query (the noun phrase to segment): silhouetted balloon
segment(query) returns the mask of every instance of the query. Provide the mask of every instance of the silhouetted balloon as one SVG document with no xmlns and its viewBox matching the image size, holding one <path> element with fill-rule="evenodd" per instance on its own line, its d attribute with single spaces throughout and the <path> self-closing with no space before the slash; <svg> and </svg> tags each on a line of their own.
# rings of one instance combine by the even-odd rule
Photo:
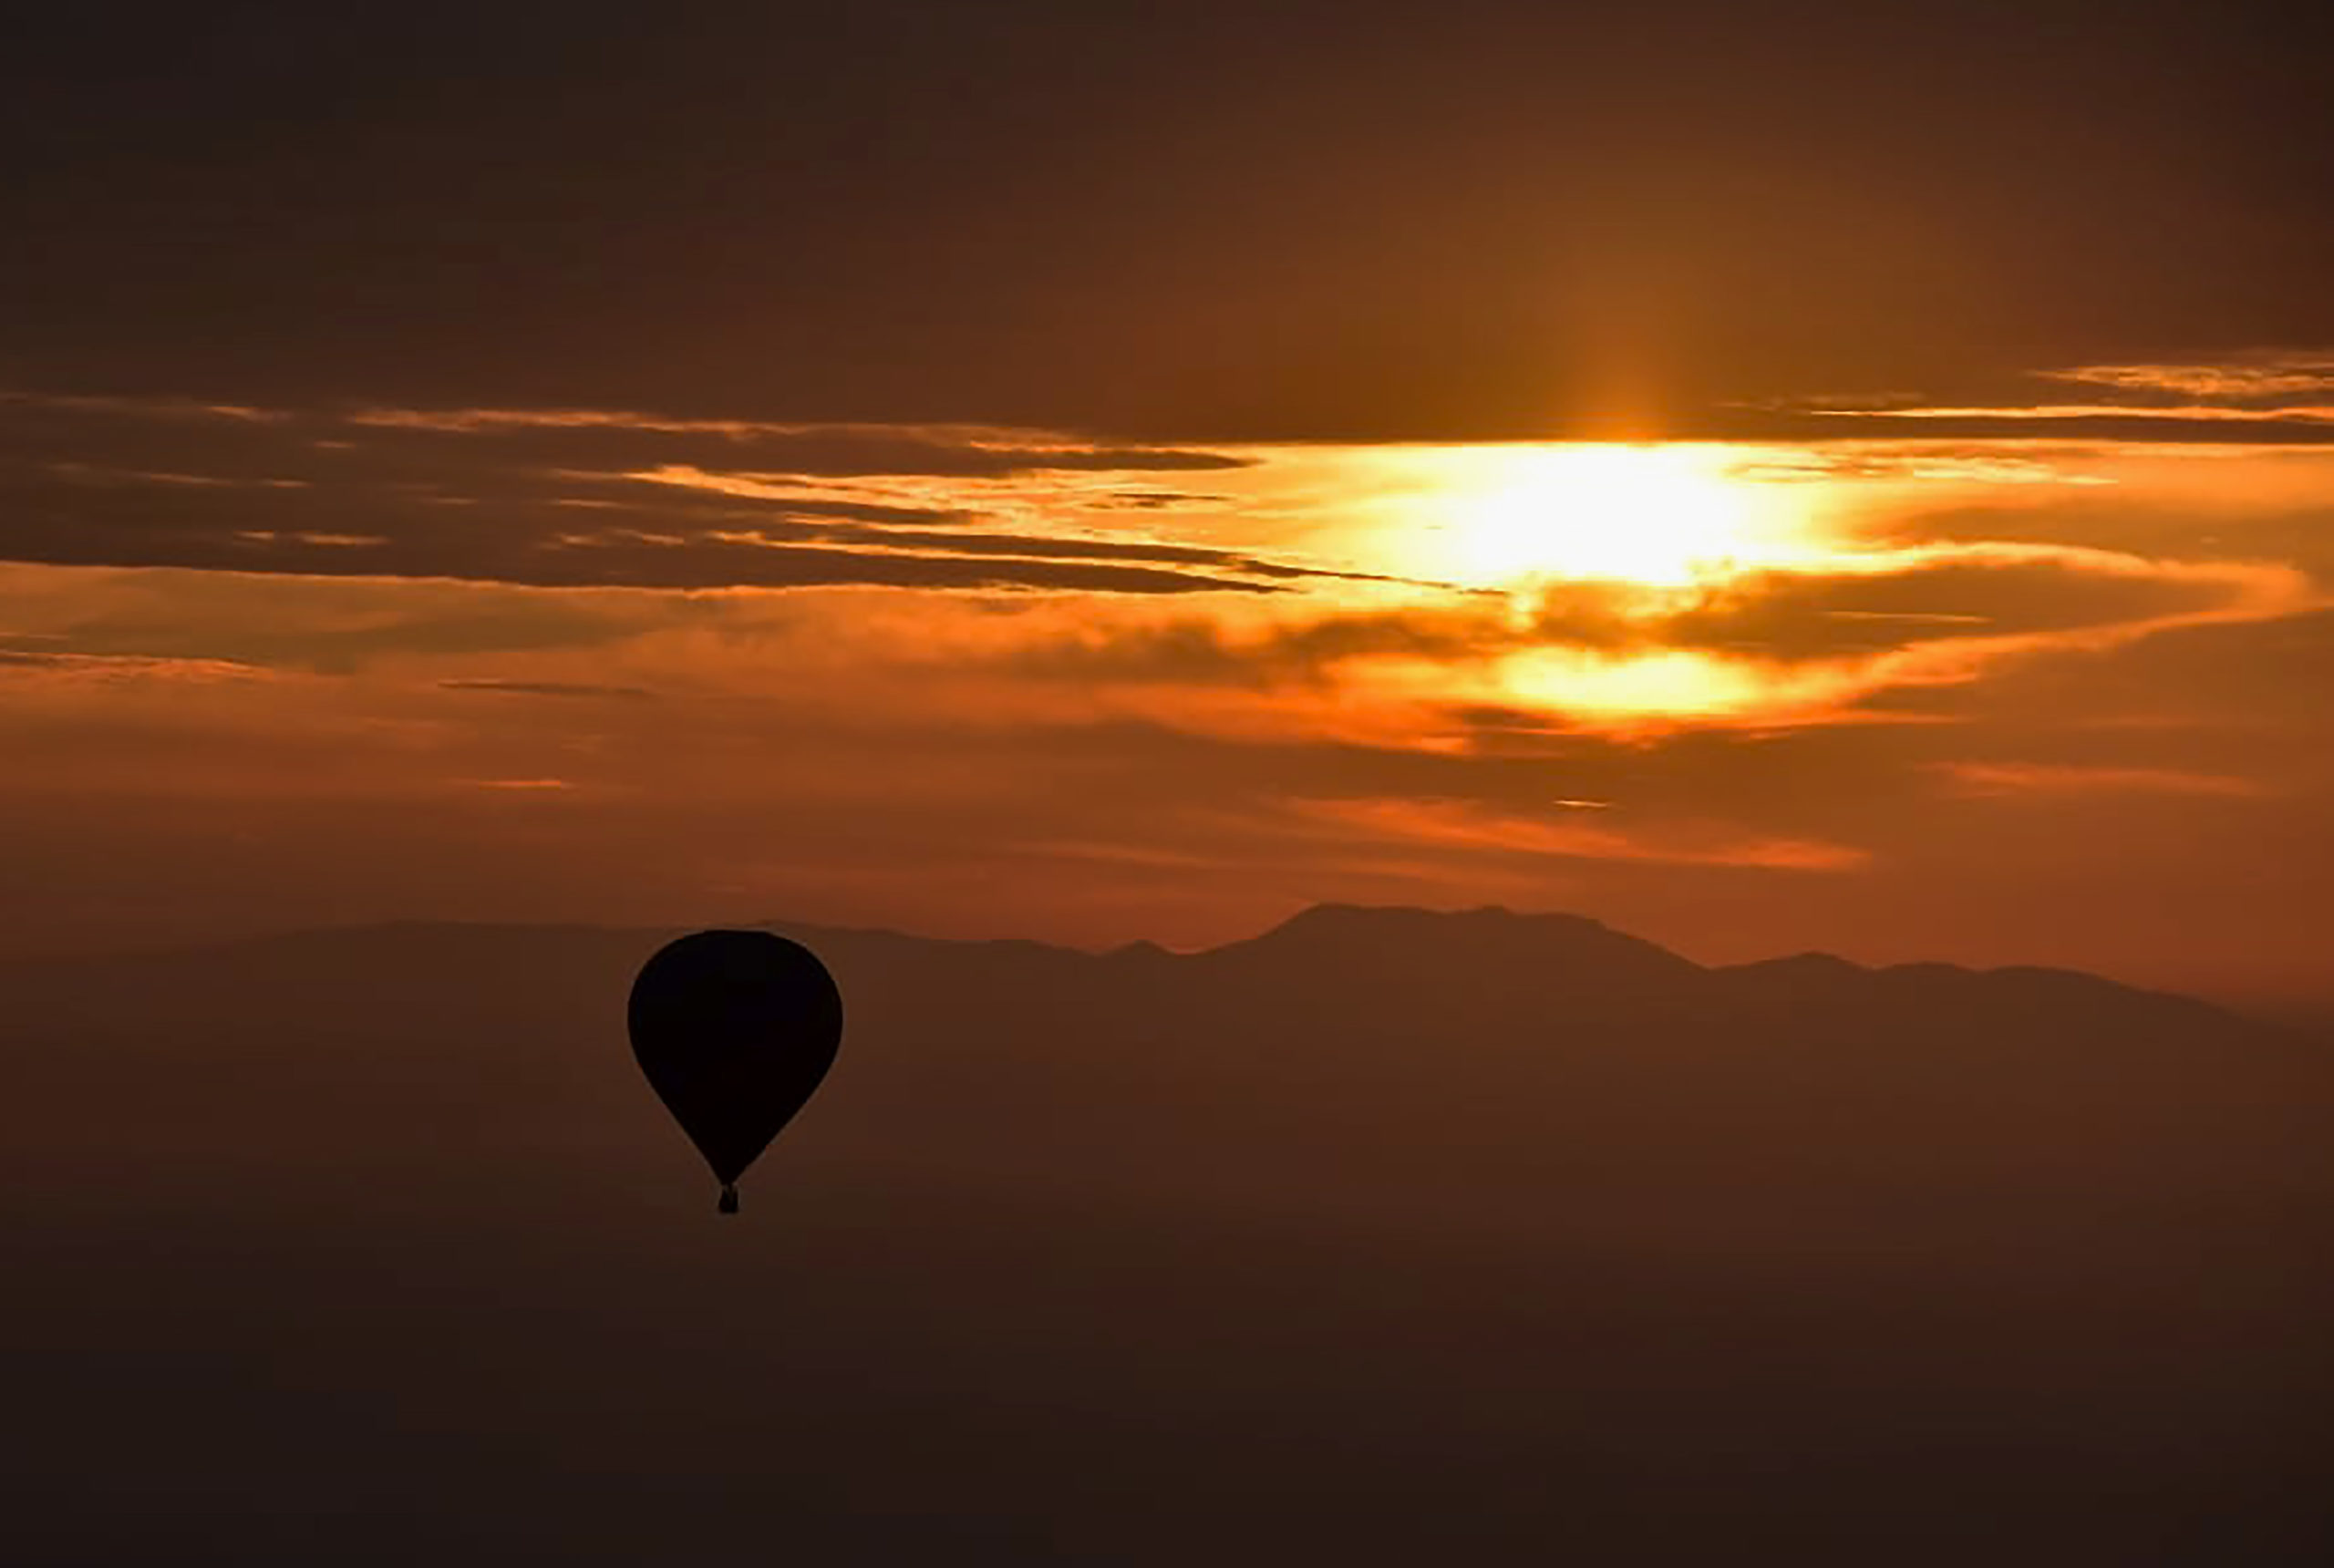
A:
<svg viewBox="0 0 2334 1568">
<path fill-rule="evenodd" d="M 819 958 L 799 944 L 763 931 L 710 930 L 678 938 L 653 954 L 635 979 L 628 1001 L 628 1028 L 636 1058 L 648 1081 L 721 1181 L 720 1212 L 737 1212 L 736 1181 L 816 1091 L 837 1054 L 842 1026 L 841 994 Z"/>
</svg>

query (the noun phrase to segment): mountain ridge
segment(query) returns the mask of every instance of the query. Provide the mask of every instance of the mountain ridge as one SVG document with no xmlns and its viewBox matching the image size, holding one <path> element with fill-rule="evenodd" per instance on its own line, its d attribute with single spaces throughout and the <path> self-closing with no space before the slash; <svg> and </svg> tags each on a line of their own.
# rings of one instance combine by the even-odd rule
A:
<svg viewBox="0 0 2334 1568">
<path fill-rule="evenodd" d="M 887 926 L 838 925 L 766 916 L 738 923 L 784 933 L 815 948 L 907 945 L 955 954 L 1023 957 L 1035 963 L 1196 969 L 1232 966 L 1253 970 L 1304 961 L 1371 960 L 1381 976 L 1390 964 L 1429 985 L 1493 976 L 1511 983 L 1539 977 L 1628 978 L 1640 991 L 1665 985 L 1768 992 L 1785 986 L 1917 985 L 2084 992 L 2117 1006 L 2150 1003 L 2203 1012 L 2249 1027 L 2288 1033 L 2288 1029 L 2212 1000 L 2062 966 L 2025 964 L 1979 966 L 1934 959 L 1872 965 L 1815 949 L 1730 964 L 1706 965 L 1588 915 L 1565 911 L 1518 911 L 1496 903 L 1451 910 L 1330 902 L 1310 905 L 1255 934 L 1197 948 L 1176 949 L 1145 939 L 1095 950 L 1031 938 L 935 936 Z M 301 928 L 117 952 L 0 958 L 0 971 L 71 972 L 126 962 L 191 961 L 205 954 L 305 948 L 334 949 L 372 939 L 467 936 L 485 940 L 562 936 L 605 940 L 680 934 L 694 925 L 404 919 Z"/>
</svg>

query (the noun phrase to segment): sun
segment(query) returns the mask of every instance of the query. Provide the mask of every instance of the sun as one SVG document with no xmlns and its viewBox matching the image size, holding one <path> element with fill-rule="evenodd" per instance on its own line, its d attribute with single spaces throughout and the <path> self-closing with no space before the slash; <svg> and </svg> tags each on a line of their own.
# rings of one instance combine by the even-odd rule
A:
<svg viewBox="0 0 2334 1568">
<path fill-rule="evenodd" d="M 1447 570 L 1472 584 L 1496 585 L 1541 577 L 1619 581 L 1657 588 L 1681 587 L 1730 573 L 1764 555 L 1768 544 L 1754 487 L 1730 478 L 1712 454 L 1693 447 L 1581 445 L 1472 449 L 1449 490 L 1431 500 Z"/>
</svg>

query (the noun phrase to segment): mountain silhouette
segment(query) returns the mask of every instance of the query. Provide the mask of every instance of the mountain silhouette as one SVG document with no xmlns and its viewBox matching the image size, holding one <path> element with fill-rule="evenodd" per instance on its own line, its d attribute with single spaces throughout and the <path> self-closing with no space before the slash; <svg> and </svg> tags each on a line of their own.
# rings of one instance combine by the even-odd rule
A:
<svg viewBox="0 0 2334 1568">
<path fill-rule="evenodd" d="M 1538 1561 L 2113 1564 L 2311 1561 L 2324 1542 L 2334 1274 L 2326 1264 L 2334 1069 L 2318 1045 L 2199 1003 L 2061 971 L 1855 965 L 1817 954 L 1709 968 L 1581 916 L 1321 906 L 1249 939 L 1191 954 L 1140 944 L 1106 953 L 768 923 L 821 954 L 846 996 L 847 1037 L 826 1088 L 758 1166 L 749 1213 L 717 1225 L 694 1155 L 633 1070 L 623 1024 L 631 975 L 673 931 L 412 923 L 302 933 L 192 949 L 4 965 L 2 1346 L 26 1452 L 0 1484 L 23 1562 L 657 1563 L 781 1548 L 817 1563 Z"/>
</svg>

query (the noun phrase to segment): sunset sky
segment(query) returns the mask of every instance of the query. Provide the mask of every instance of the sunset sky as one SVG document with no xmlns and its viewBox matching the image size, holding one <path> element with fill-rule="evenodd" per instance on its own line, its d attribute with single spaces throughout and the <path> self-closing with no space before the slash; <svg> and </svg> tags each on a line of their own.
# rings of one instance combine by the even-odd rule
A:
<svg viewBox="0 0 2334 1568">
<path fill-rule="evenodd" d="M 60 950 L 378 918 L 707 923 L 769 917 L 1099 944 L 1224 941 L 1317 900 L 1578 910 L 1711 961 L 1821 947 L 1863 959 L 2058 964 L 2243 1000 L 2334 1000 L 2334 132 L 2323 77 L 2334 29 L 2234 6 L 1725 5 L 1149 7 L 861 3 L 707 20 L 685 6 L 486 15 L 435 5 L 93 7 L 9 27 L 0 94 L 0 944 Z"/>
</svg>

